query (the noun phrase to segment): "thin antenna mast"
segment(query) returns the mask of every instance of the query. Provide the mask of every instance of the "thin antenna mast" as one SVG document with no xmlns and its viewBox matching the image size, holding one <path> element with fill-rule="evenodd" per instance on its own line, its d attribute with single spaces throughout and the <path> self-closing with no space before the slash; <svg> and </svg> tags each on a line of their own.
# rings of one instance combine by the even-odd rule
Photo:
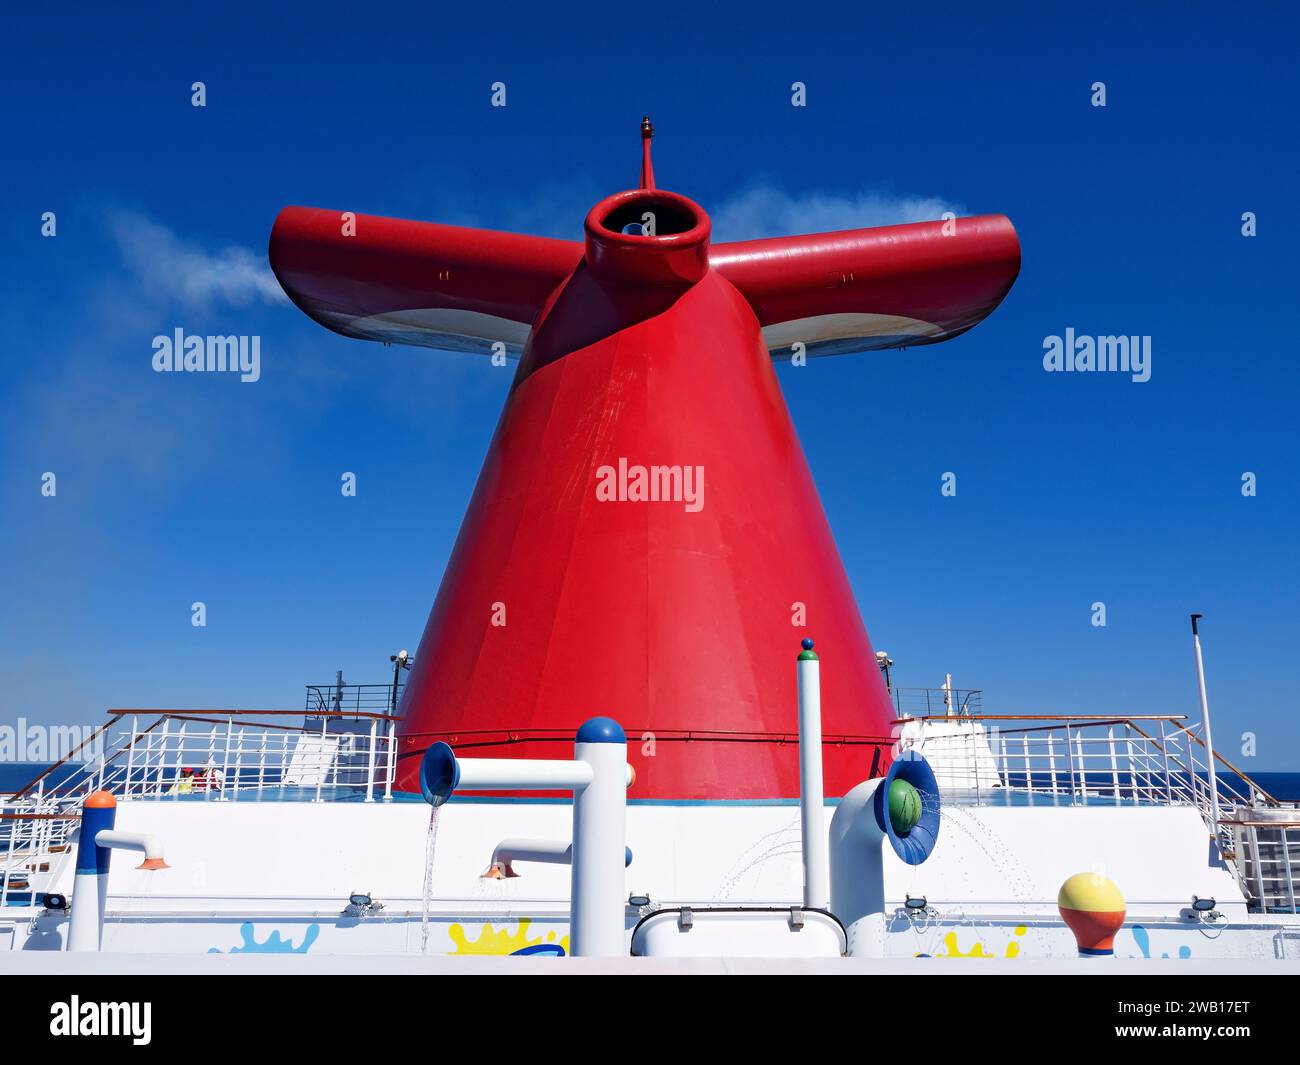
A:
<svg viewBox="0 0 1300 1065">
<path fill-rule="evenodd" d="M 655 185 L 651 157 L 651 141 L 655 132 L 649 116 L 644 116 L 641 125 L 643 152 L 640 184 L 640 188 L 644 190 L 655 190 Z"/>
</svg>

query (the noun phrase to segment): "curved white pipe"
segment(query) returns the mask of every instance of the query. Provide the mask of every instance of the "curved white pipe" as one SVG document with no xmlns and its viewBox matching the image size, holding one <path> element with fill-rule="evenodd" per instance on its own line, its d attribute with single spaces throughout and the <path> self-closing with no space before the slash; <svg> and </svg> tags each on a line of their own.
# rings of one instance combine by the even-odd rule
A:
<svg viewBox="0 0 1300 1065">
<path fill-rule="evenodd" d="M 883 854 L 885 835 L 877 822 L 873 808 L 874 794 L 886 778 L 876 778 L 859 784 L 843 797 L 830 822 L 830 880 L 831 910 L 844 926 L 847 934 L 849 956 L 884 957 L 884 907 Z"/>
<path fill-rule="evenodd" d="M 483 874 L 481 878 L 494 879 L 515 878 L 521 875 L 514 871 L 513 862 L 524 862 L 567 865 L 572 865 L 573 844 L 561 841 L 513 838 L 501 841 L 494 850 L 488 870 Z M 632 864 L 632 853 L 630 848 L 625 847 L 625 866 Z"/>
<path fill-rule="evenodd" d="M 98 832 L 95 837 L 95 846 L 113 849 L 125 849 L 142 851 L 146 857 L 138 869 L 155 870 L 169 868 L 163 857 L 163 851 L 159 839 L 151 833 L 128 832 L 106 829 Z"/>
<path fill-rule="evenodd" d="M 501 841 L 494 850 L 488 871 L 483 874 L 483 878 L 501 879 L 516 877 L 520 875 L 513 870 L 513 863 L 519 861 L 552 864 L 572 864 L 572 844 L 562 841 L 523 839 L 507 839 Z"/>
<path fill-rule="evenodd" d="M 941 821 L 940 792 L 932 769 L 921 756 L 909 750 L 898 755 L 886 776 L 861 783 L 844 797 L 832 817 L 830 833 L 831 910 L 846 929 L 849 956 L 882 957 L 884 953 L 885 915 L 883 856 L 886 845 L 907 865 L 918 865 L 927 860 L 937 842 Z M 896 822 L 889 803 L 894 785 L 900 782 L 914 790 L 922 808 L 914 819 L 900 813 L 903 823 Z"/>
</svg>

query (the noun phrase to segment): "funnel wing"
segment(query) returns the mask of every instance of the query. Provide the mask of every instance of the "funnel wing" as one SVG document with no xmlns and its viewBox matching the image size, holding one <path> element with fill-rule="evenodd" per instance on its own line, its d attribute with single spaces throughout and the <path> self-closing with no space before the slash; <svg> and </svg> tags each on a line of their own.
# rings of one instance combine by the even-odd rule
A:
<svg viewBox="0 0 1300 1065">
<path fill-rule="evenodd" d="M 549 296 L 582 258 L 581 243 L 313 208 L 287 207 L 281 211 L 272 230 L 269 249 L 270 264 L 285 291 L 302 310 L 322 325 L 350 337 L 443 349 L 491 353 L 495 343 L 503 343 L 508 355 L 518 356 L 531 327 Z"/>
<path fill-rule="evenodd" d="M 966 331 L 992 312 L 1011 288 L 1020 268 L 1020 245 L 1011 221 L 1002 214 L 857 230 L 714 245 L 709 263 L 745 296 L 763 328 L 764 341 L 774 358 L 789 359 L 802 343 L 807 356 L 829 355 L 940 342 Z"/>
</svg>

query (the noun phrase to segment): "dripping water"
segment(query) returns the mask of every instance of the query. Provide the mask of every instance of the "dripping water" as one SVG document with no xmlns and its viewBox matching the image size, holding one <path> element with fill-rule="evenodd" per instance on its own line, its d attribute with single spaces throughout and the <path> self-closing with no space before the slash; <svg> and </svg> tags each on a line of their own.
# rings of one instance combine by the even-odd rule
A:
<svg viewBox="0 0 1300 1065">
<path fill-rule="evenodd" d="M 429 936 L 429 915 L 432 892 L 434 861 L 439 825 L 439 807 L 432 805 L 427 833 L 421 921 L 421 953 L 426 953 Z"/>
</svg>

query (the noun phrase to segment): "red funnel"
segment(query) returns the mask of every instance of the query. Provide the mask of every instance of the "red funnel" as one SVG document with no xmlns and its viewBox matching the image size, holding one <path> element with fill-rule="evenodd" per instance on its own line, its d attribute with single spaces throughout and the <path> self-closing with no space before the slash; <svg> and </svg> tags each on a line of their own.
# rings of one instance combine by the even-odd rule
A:
<svg viewBox="0 0 1300 1065">
<path fill-rule="evenodd" d="M 826 791 L 835 796 L 887 768 L 893 711 L 772 366 L 801 336 L 807 353 L 933 342 L 967 329 L 993 309 L 1014 281 L 1020 252 L 1009 221 L 995 217 L 709 247 L 709 218 L 685 197 L 648 188 L 607 198 L 587 216 L 585 247 L 564 242 L 357 216 L 354 237 L 339 236 L 339 213 L 288 208 L 272 234 L 271 260 L 288 293 L 313 317 L 347 335 L 484 349 L 512 329 L 527 339 L 516 376 L 414 661 L 400 709 L 399 787 L 415 791 L 419 755 L 436 739 L 481 756 L 569 757 L 576 727 L 593 714 L 608 714 L 624 726 L 637 776 L 631 799 L 789 799 L 798 794 L 794 663 L 802 636 L 814 636 L 822 662 Z"/>
</svg>

